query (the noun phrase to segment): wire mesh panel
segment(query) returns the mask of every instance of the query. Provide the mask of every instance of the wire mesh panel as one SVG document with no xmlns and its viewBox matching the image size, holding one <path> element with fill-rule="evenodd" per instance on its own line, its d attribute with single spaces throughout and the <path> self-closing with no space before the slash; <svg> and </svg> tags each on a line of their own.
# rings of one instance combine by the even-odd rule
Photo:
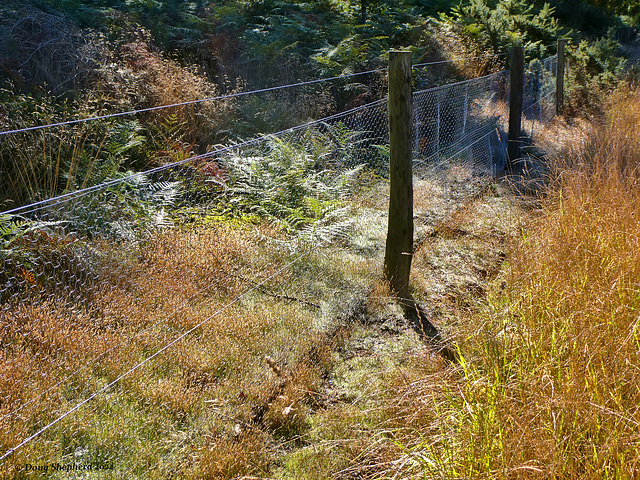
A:
<svg viewBox="0 0 640 480">
<path fill-rule="evenodd" d="M 350 200 L 365 164 L 374 169 L 383 169 L 387 130 L 385 102 L 379 102 L 272 135 L 214 150 L 204 155 L 4 213 L 2 217 L 2 276 L 0 284 L 2 368 L 2 466 L 5 473 L 20 474 L 27 466 L 61 466 L 55 475 L 70 478 L 79 473 L 62 467 L 106 469 L 113 478 L 166 478 L 183 469 L 191 448 L 201 448 L 207 435 L 235 435 L 268 414 L 261 410 L 282 388 L 264 359 L 267 354 L 287 374 L 303 369 L 321 333 L 331 327 L 334 300 L 359 284 L 364 288 L 372 274 L 371 259 L 358 259 L 326 278 L 326 250 L 346 245 L 358 217 Z M 195 419 L 204 423 L 194 430 Z"/>
<path fill-rule="evenodd" d="M 504 167 L 504 125 L 507 112 L 508 76 L 504 71 L 489 76 L 418 92 L 414 94 L 414 161 L 418 173 L 432 169 L 443 163 L 460 160 L 474 163 L 490 172 Z"/>
<path fill-rule="evenodd" d="M 546 123 L 555 116 L 556 88 L 557 62 L 557 56 L 555 55 L 545 59 L 533 61 L 525 70 L 525 78 L 523 100 L 523 129 L 529 137 L 533 137 L 537 128 Z"/>
</svg>

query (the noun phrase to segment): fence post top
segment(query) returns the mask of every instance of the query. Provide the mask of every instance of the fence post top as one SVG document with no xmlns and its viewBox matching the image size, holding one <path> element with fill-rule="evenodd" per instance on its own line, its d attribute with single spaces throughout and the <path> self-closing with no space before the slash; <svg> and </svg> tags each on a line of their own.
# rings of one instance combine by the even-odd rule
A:
<svg viewBox="0 0 640 480">
<path fill-rule="evenodd" d="M 389 50 L 389 56 L 403 56 L 407 55 L 411 56 L 412 54 L 413 53 L 409 50 L 403 50 L 396 49 L 392 50 Z"/>
</svg>

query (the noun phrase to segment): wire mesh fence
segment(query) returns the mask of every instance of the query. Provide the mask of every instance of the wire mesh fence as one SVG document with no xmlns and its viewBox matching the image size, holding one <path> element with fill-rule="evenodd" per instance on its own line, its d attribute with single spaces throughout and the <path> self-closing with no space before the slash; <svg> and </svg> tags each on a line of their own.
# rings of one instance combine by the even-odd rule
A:
<svg viewBox="0 0 640 480">
<path fill-rule="evenodd" d="M 534 137 L 536 132 L 537 127 L 542 126 L 555 116 L 556 96 L 557 54 L 542 60 L 537 60 L 531 63 L 525 73 L 525 79 L 523 105 L 523 128 L 526 135 L 530 138 Z"/>
<path fill-rule="evenodd" d="M 335 334 L 357 308 L 357 303 L 380 272 L 386 225 L 385 173 L 388 167 L 388 133 L 386 103 L 382 100 L 270 135 L 211 149 L 205 154 L 22 207 L 0 214 L 0 463 L 3 476 L 16 477 L 38 469 L 52 478 L 177 478 L 192 470 L 215 471 L 232 442 L 274 442 L 262 426 L 276 432 L 294 431 L 303 416 L 296 409 L 318 400 L 314 373 L 326 363 Z M 440 181 L 453 197 L 474 195 L 504 162 L 508 80 L 504 72 L 414 93 L 414 156 L 417 181 Z M 537 75 L 530 108 L 541 122 L 548 69 Z"/>
<path fill-rule="evenodd" d="M 415 113 L 414 157 L 416 165 L 422 169 L 437 168 L 452 160 L 470 162 L 490 173 L 504 168 L 504 125 L 508 110 L 507 100 L 509 80 L 507 72 L 499 72 L 488 76 L 418 92 L 414 95 Z"/>
<path fill-rule="evenodd" d="M 215 150 L 207 155 L 22 208 L 3 216 L 2 282 L 3 422 L 4 467 L 9 469 L 27 465 L 51 465 L 53 459 L 62 465 L 114 465 L 113 476 L 164 478 L 183 461 L 171 453 L 180 440 L 168 444 L 171 428 L 179 435 L 195 418 L 212 417 L 193 435 L 235 434 L 264 414 L 259 409 L 279 387 L 264 358 L 267 354 L 288 373 L 300 370 L 331 321 L 335 299 L 366 285 L 373 269 L 370 260 L 361 257 L 333 272 L 317 250 L 344 244 L 358 219 L 351 200 L 364 161 L 380 169 L 382 152 L 377 146 L 385 131 L 384 103 L 377 103 L 254 141 Z M 145 412 L 149 405 L 161 411 L 148 416 Z M 361 238 L 359 248 L 366 248 L 367 238 Z"/>
</svg>

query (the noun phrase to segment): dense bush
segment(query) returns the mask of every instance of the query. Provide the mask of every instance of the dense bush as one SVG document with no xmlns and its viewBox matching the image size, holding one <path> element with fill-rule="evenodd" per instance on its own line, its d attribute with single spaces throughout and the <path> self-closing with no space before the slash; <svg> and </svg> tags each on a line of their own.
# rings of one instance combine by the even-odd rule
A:
<svg viewBox="0 0 640 480">
<path fill-rule="evenodd" d="M 410 46 L 417 61 L 441 60 L 444 51 L 455 51 L 455 57 L 508 52 L 514 43 L 523 43 L 530 58 L 541 58 L 553 52 L 556 38 L 562 33 L 554 7 L 538 2 L 528 3 L 523 0 L 471 0 L 453 8 L 449 0 L 434 3 L 423 0 L 319 0 L 304 2 L 289 0 L 176 1 L 118 0 L 6 0 L 0 8 L 0 80 L 6 89 L 0 114 L 0 127 L 8 129 L 178 103 L 315 78 L 383 69 L 389 48 Z M 384 94 L 385 86 L 379 75 L 366 75 L 338 82 L 227 101 L 204 102 L 106 122 L 90 128 L 69 128 L 2 138 L 2 199 L 17 205 L 98 182 L 127 169 L 144 170 L 151 166 L 175 162 L 206 151 L 208 146 L 272 132 L 370 102 Z M 612 41 L 602 40 L 591 45 L 581 43 L 572 53 L 575 72 L 570 83 L 583 105 L 590 96 L 589 92 L 616 80 L 623 68 Z M 445 75 L 484 74 L 501 66 L 495 62 L 475 68 L 450 69 Z M 607 12 L 590 1 L 580 12 L 600 12 L 597 23 L 609 27 Z M 443 22 L 429 21 L 424 15 L 442 13 Z M 570 0 L 552 3 L 564 12 Z M 429 69 L 429 75 L 440 75 L 437 69 Z"/>
<path fill-rule="evenodd" d="M 451 16 L 443 15 L 443 18 L 449 22 L 455 30 L 474 46 L 477 52 L 491 51 L 497 54 L 509 52 L 514 44 L 524 45 L 526 55 L 530 58 L 542 58 L 550 53 L 558 36 L 562 31 L 554 15 L 555 11 L 548 3 L 538 9 L 525 0 L 499 0 L 494 6 L 486 0 L 470 0 L 470 2 L 453 8 Z"/>
<path fill-rule="evenodd" d="M 605 37 L 590 43 L 584 40 L 580 41 L 577 46 L 568 49 L 568 55 L 569 69 L 568 82 L 569 102 L 566 114 L 576 115 L 590 111 L 604 100 L 604 95 L 611 91 L 626 75 L 627 62 L 620 54 L 620 44 L 611 38 Z"/>
</svg>

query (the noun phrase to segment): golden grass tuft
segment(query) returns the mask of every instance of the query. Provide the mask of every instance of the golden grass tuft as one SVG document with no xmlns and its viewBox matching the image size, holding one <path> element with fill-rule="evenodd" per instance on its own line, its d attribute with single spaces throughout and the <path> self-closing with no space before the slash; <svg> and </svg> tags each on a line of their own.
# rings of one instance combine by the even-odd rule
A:
<svg viewBox="0 0 640 480">
<path fill-rule="evenodd" d="M 509 261 L 506 292 L 498 289 L 488 297 L 488 304 L 466 324 L 460 324 L 457 339 L 463 361 L 456 369 L 412 390 L 411 396 L 397 398 L 401 416 L 408 416 L 422 439 L 418 443 L 406 438 L 403 474 L 420 472 L 469 478 L 636 478 L 640 473 L 640 341 L 638 332 L 640 304 L 640 169 L 640 91 L 626 91 L 612 98 L 603 124 L 594 126 L 587 139 L 581 134 L 566 156 L 557 161 L 542 214 L 530 222 Z"/>
<path fill-rule="evenodd" d="M 382 277 L 377 279 L 373 284 L 366 299 L 366 308 L 370 315 L 380 315 L 393 299 L 393 293 L 389 282 L 386 278 Z"/>
<path fill-rule="evenodd" d="M 270 444 L 268 436 L 258 430 L 253 430 L 236 438 L 230 437 L 214 438 L 208 445 L 197 452 L 198 460 L 197 469 L 187 473 L 188 478 L 206 478 L 214 480 L 224 480 L 241 477 L 243 475 L 262 475 L 269 471 L 274 462 L 275 455 L 274 446 Z"/>
</svg>

